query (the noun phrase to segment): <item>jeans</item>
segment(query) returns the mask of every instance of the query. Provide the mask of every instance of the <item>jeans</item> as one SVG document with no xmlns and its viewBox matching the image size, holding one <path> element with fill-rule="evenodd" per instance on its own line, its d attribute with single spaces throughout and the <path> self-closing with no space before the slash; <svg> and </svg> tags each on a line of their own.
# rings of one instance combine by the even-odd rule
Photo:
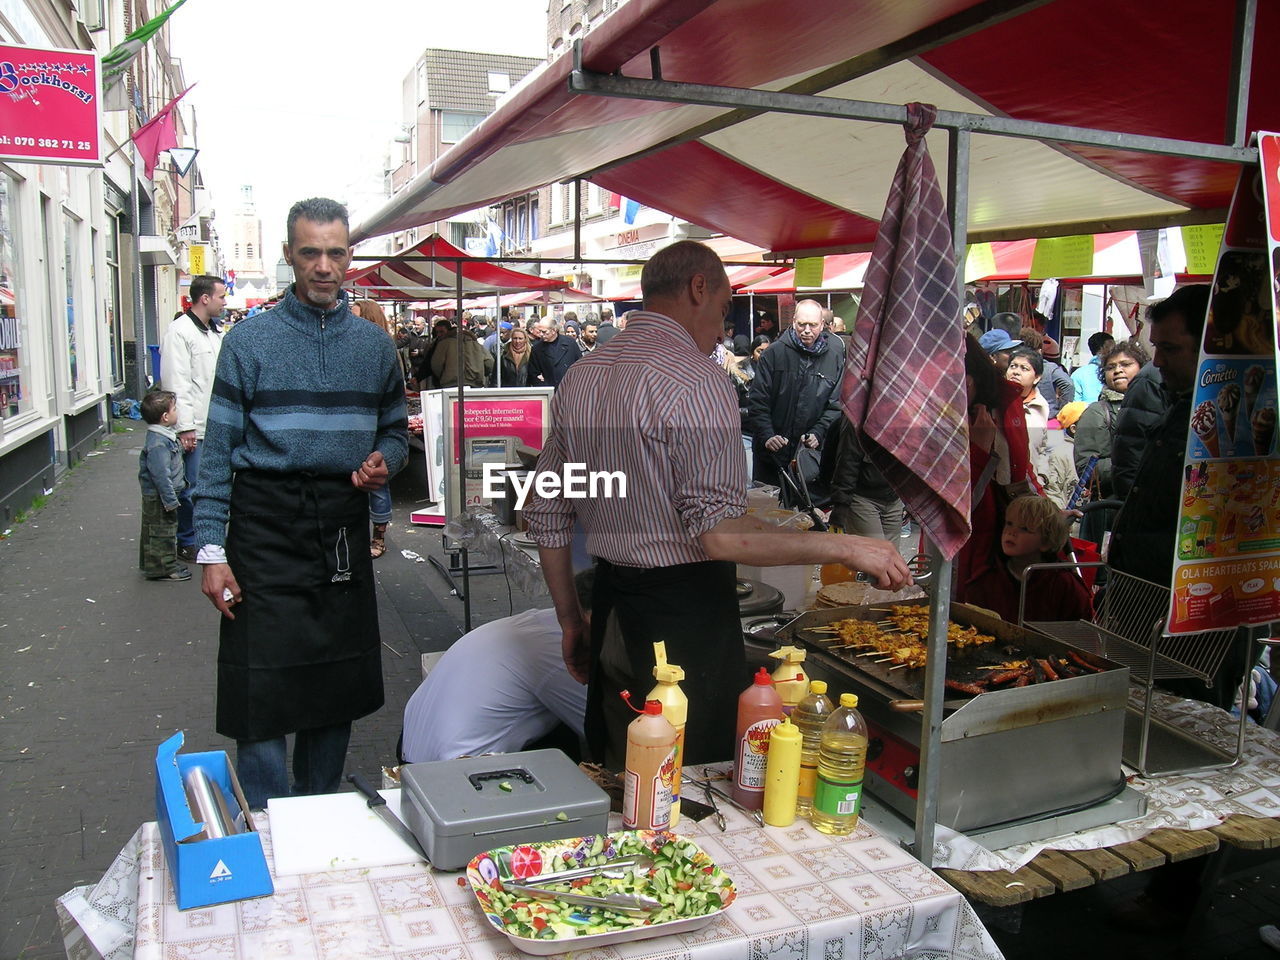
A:
<svg viewBox="0 0 1280 960">
<path fill-rule="evenodd" d="M 392 500 L 389 488 L 389 483 L 383 485 L 383 488 L 368 493 L 370 517 L 372 523 L 378 524 L 389 523 L 392 518 Z"/>
<path fill-rule="evenodd" d="M 256 741 L 237 741 L 236 769 L 247 804 L 251 810 L 265 809 L 269 798 L 331 793 L 336 792 L 341 782 L 351 728 L 350 722 L 299 731 L 294 735 L 293 775 L 294 783 L 290 788 L 286 758 L 287 745 L 285 736 Z"/>
<path fill-rule="evenodd" d="M 194 449 L 183 454 L 187 487 L 179 496 L 179 505 L 177 513 L 177 543 L 180 548 L 196 546 L 193 515 L 194 511 L 192 497 L 198 476 L 202 444 L 202 440 L 197 440 Z"/>
</svg>

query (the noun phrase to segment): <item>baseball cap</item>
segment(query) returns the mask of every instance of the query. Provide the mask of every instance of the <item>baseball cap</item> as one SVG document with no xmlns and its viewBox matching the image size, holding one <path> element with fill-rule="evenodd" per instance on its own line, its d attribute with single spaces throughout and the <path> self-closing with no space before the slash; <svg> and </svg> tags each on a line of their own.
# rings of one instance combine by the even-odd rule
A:
<svg viewBox="0 0 1280 960">
<path fill-rule="evenodd" d="M 1012 339 L 1007 332 L 1001 329 L 995 329 L 985 332 L 979 339 L 979 343 L 989 354 L 1012 349 L 1022 345 L 1023 341 Z"/>
<path fill-rule="evenodd" d="M 1072 401 L 1062 406 L 1056 418 L 1063 429 L 1067 429 L 1076 423 L 1089 405 L 1082 401 Z"/>
<path fill-rule="evenodd" d="M 506 321 L 502 321 L 499 326 L 502 331 L 505 332 L 512 330 L 513 326 L 510 322 Z"/>
</svg>

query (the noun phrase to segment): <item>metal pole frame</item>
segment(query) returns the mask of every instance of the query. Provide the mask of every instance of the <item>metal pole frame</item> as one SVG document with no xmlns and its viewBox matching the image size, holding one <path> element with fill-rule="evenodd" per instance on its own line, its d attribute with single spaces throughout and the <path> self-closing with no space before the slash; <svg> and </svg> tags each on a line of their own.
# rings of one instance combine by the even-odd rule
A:
<svg viewBox="0 0 1280 960">
<path fill-rule="evenodd" d="M 568 79 L 569 92 L 599 96 L 783 113 L 830 118 L 906 124 L 908 111 L 904 105 L 742 88 L 627 77 L 587 70 L 580 65 L 580 48 L 575 46 L 575 68 Z M 1257 148 L 1122 133 L 1114 131 L 939 109 L 935 123 L 936 128 L 1034 140 L 1244 164 L 1258 162 Z"/>
<path fill-rule="evenodd" d="M 941 780 L 941 743 L 944 709 L 947 638 L 952 581 L 952 561 L 943 559 L 935 544 L 929 543 L 933 588 L 930 599 L 930 619 L 923 695 L 924 705 L 922 724 L 920 769 L 915 820 L 914 854 L 927 866 L 933 867 L 938 800 Z M 949 134 L 947 198 L 957 276 L 959 303 L 963 303 L 964 272 L 963 268 L 966 240 L 971 134 L 966 130 L 951 130 Z"/>
<path fill-rule="evenodd" d="M 458 475 L 458 493 L 460 506 L 465 508 L 467 457 L 465 438 L 465 368 L 462 318 L 463 314 L 463 260 L 454 259 L 457 326 L 456 340 L 457 364 L 455 389 L 457 409 L 457 441 L 459 454 Z M 470 569 L 468 548 L 464 544 L 460 551 L 463 580 L 464 632 L 468 634 L 471 630 L 471 603 L 469 581 Z"/>
</svg>

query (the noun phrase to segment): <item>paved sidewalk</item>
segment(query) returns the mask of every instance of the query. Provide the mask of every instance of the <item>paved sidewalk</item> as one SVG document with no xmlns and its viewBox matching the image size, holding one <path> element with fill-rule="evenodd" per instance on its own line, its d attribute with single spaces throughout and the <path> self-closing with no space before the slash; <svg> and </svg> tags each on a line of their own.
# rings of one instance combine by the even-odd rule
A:
<svg viewBox="0 0 1280 960">
<path fill-rule="evenodd" d="M 63 957 L 52 901 L 72 886 L 97 881 L 140 823 L 154 819 L 155 746 L 179 729 L 185 731 L 187 751 L 233 748 L 213 731 L 217 613 L 200 592 L 198 575 L 187 583 L 146 583 L 137 571 L 138 500 L 137 455 L 145 429 L 139 423 L 64 477 L 42 509 L 0 541 L 0 800 L 6 824 L 0 854 L 0 958 Z M 375 779 L 382 764 L 392 763 L 404 704 L 420 679 L 420 652 L 444 649 L 462 633 L 463 608 L 429 564 L 406 561 L 400 550 L 440 554 L 440 534 L 396 521 L 389 530 L 387 553 L 376 564 L 387 705 L 377 714 L 355 724 L 347 766 Z M 473 626 L 508 613 L 507 592 L 502 576 L 473 577 Z M 403 517 L 422 492 L 420 453 L 393 483 L 397 517 Z M 511 598 L 517 612 L 548 601 L 533 601 L 514 587 Z"/>
</svg>

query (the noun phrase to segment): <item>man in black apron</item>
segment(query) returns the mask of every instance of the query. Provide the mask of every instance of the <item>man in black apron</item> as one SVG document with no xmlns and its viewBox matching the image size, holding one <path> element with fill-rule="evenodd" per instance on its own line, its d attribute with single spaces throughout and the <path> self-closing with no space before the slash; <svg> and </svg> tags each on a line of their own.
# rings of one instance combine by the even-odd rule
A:
<svg viewBox="0 0 1280 960">
<path fill-rule="evenodd" d="M 623 757 L 622 737 L 603 723 L 604 701 L 623 682 L 638 702 L 653 685 L 653 641 L 664 640 L 669 660 L 686 670 L 682 688 L 689 700 L 684 761 L 690 764 L 732 757 L 737 697 L 749 682 L 737 610 L 734 563 L 762 566 L 835 562 L 876 575 L 881 587 L 895 589 L 911 581 L 895 544 L 858 537 L 781 531 L 745 515 L 747 478 L 736 394 L 726 374 L 709 360 L 731 303 L 731 290 L 719 257 L 703 244 L 685 240 L 663 249 L 644 266 L 641 282 L 646 309 L 630 314 L 625 331 L 568 369 L 551 404 L 552 430 L 538 463 L 538 472 L 566 479 L 576 471 L 625 477 L 625 496 L 616 484 L 595 483 L 586 496 L 532 496 L 525 510 L 563 633 L 563 653 L 571 674 L 589 686 L 585 732 L 596 759 Z M 590 638 L 573 588 L 570 541 L 575 521 L 585 528 L 587 549 L 597 560 Z M 599 658 L 611 612 L 622 634 L 625 656 L 613 658 L 606 678 Z"/>
<path fill-rule="evenodd" d="M 219 356 L 196 496 L 196 529 L 204 592 L 222 614 L 218 663 L 216 730 L 237 741 L 237 770 L 249 807 L 261 809 L 272 796 L 333 792 L 340 784 L 352 721 L 378 709 L 383 703 L 380 644 L 369 538 L 368 492 L 382 487 L 407 459 L 407 423 L 403 386 L 395 347 L 383 331 L 351 314 L 340 285 L 350 258 L 346 209 L 332 200 L 314 199 L 293 205 L 283 254 L 294 269 L 296 283 L 272 311 L 228 333 Z M 295 734 L 292 786 L 286 761 L 287 734 Z"/>
</svg>

